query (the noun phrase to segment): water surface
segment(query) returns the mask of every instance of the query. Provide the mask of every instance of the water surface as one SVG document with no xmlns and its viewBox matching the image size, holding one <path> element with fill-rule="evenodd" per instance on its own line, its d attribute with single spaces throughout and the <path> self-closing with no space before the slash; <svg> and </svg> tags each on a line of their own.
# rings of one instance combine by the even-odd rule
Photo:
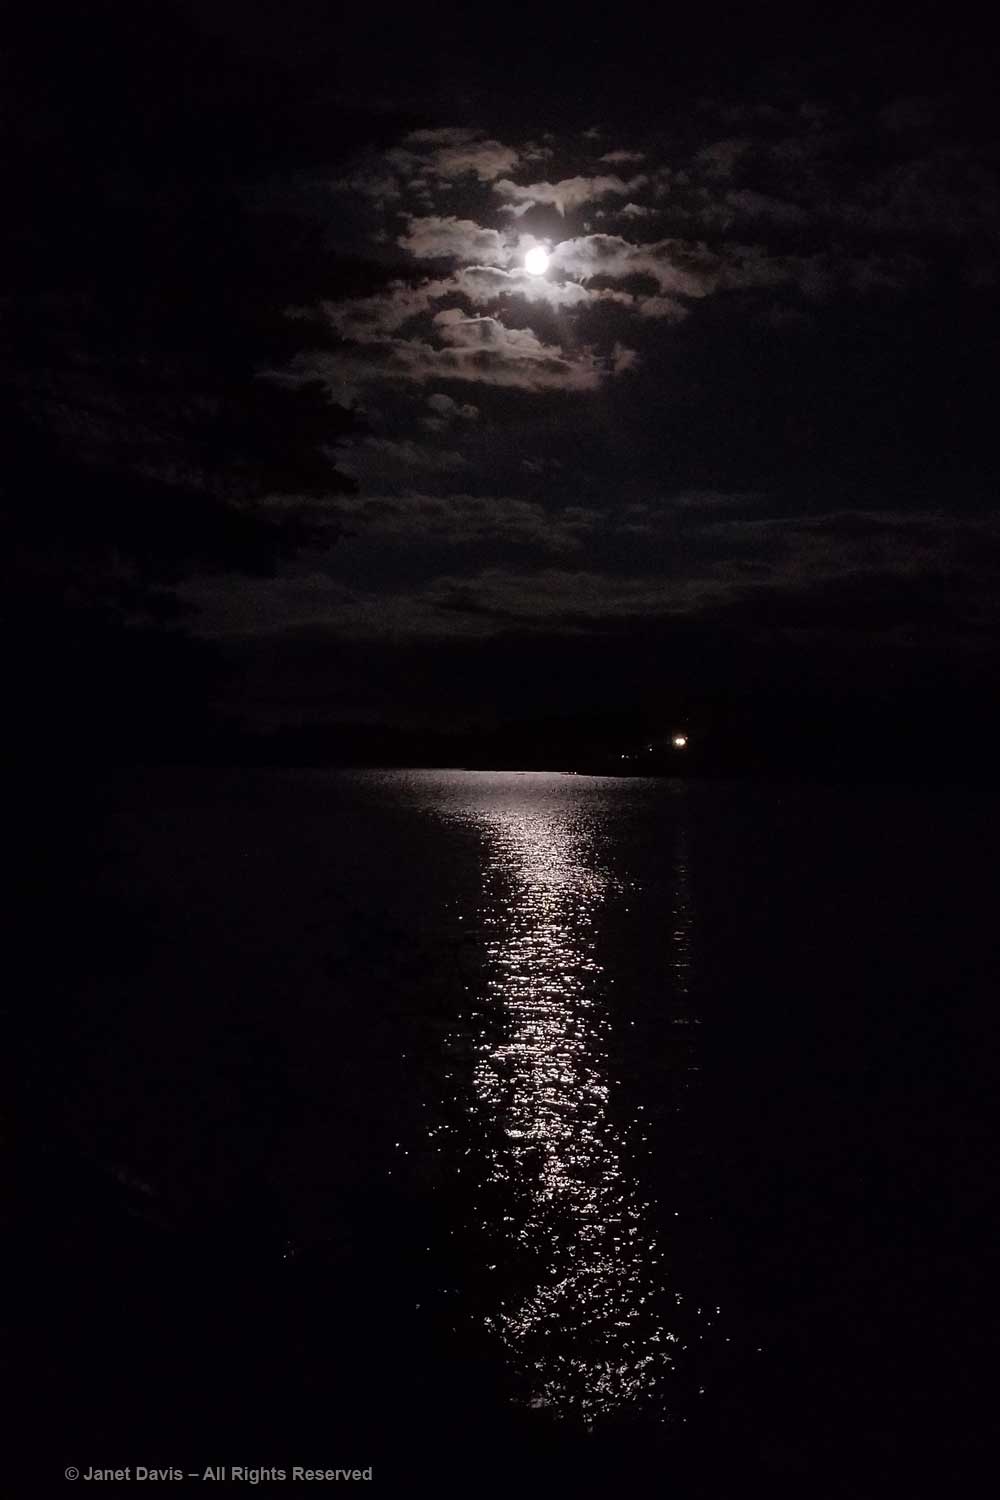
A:
<svg viewBox="0 0 1000 1500">
<path fill-rule="evenodd" d="M 996 975 L 990 872 L 996 817 L 981 795 L 946 789 L 769 786 L 504 772 L 151 772 L 119 780 L 105 806 L 101 856 L 76 933 L 87 962 L 73 978 L 74 1020 L 53 1033 L 46 1079 L 67 1132 L 96 1168 L 140 1185 L 156 1274 L 139 1273 L 131 1240 L 114 1276 L 143 1312 L 143 1284 L 168 1297 L 181 1248 L 202 1269 L 222 1256 L 226 1283 L 245 1287 L 258 1321 L 213 1345 L 223 1382 L 248 1372 L 259 1402 L 340 1416 L 345 1432 L 431 1434 L 450 1421 L 481 1435 L 511 1412 L 532 1431 L 663 1441 L 689 1474 L 729 1453 L 842 1494 L 852 1463 L 890 1474 L 909 1432 L 958 1432 L 972 1403 L 974 1355 L 988 1286 L 980 1253 L 989 1189 L 986 1117 Z M 134 1368 L 136 1308 L 121 1321 L 122 1369 Z M 275 1262 L 289 1270 L 291 1305 L 268 1279 Z M 149 1350 L 159 1347 L 160 1303 L 146 1310 Z M 96 1242 L 93 1277 L 111 1273 L 106 1237 Z M 194 1368 L 173 1388 L 199 1389 Z M 178 1282 L 175 1320 L 189 1316 Z"/>
</svg>

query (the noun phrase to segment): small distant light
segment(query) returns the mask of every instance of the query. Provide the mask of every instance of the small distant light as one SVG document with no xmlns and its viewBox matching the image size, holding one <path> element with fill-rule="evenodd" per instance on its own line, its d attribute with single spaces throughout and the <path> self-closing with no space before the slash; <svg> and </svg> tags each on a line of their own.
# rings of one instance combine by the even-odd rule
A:
<svg viewBox="0 0 1000 1500">
<path fill-rule="evenodd" d="M 682 734 L 673 735 L 672 743 L 675 748 L 682 748 L 686 747 L 688 740 L 687 736 Z"/>
</svg>

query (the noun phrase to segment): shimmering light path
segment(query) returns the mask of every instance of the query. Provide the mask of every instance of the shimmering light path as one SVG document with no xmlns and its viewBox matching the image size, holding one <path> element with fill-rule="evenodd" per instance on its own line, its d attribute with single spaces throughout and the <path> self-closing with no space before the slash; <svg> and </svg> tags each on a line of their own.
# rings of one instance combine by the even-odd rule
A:
<svg viewBox="0 0 1000 1500">
<path fill-rule="evenodd" d="M 651 1408 L 669 1418 L 680 1349 L 681 1295 L 669 1285 L 669 1268 L 633 1171 L 643 1116 L 630 1125 L 616 1110 L 610 1054 L 613 982 L 596 958 L 595 927 L 603 902 L 625 896 L 601 862 L 601 839 L 609 813 L 596 798 L 566 795 L 555 777 L 546 796 L 516 777 L 494 776 L 476 811 L 487 853 L 479 924 L 486 958 L 479 1032 L 464 1033 L 473 1075 L 468 1124 L 483 1166 L 478 1217 L 497 1275 L 497 1302 L 487 1319 L 517 1371 L 526 1402 L 587 1421 Z M 686 991 L 690 913 L 683 879 L 672 908 L 678 988 Z"/>
</svg>

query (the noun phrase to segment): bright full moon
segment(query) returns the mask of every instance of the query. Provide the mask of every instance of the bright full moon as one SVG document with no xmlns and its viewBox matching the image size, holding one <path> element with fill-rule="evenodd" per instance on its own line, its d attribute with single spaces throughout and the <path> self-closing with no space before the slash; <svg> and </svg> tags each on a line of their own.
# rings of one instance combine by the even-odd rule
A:
<svg viewBox="0 0 1000 1500">
<path fill-rule="evenodd" d="M 529 274 L 539 276 L 544 274 L 548 267 L 549 257 L 546 251 L 540 247 L 531 248 L 526 254 L 524 262 L 525 268 Z"/>
</svg>

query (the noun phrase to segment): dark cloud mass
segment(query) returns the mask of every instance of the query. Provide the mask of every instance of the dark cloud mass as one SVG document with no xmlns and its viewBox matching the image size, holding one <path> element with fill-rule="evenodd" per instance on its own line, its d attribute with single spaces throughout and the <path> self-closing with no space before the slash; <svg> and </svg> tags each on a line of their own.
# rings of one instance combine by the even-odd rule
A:
<svg viewBox="0 0 1000 1500">
<path fill-rule="evenodd" d="M 250 87 L 206 103 L 202 129 L 254 235 L 269 237 L 269 273 L 221 290 L 210 223 L 187 247 L 195 304 L 238 297 L 259 382 L 273 391 L 311 390 L 355 419 L 312 453 L 347 481 L 299 488 L 289 474 L 264 497 L 271 514 L 308 517 L 313 539 L 269 579 L 195 575 L 179 587 L 203 636 L 274 652 L 307 634 L 331 643 L 328 711 L 339 713 L 335 643 L 422 652 L 448 676 L 456 641 L 506 651 L 508 684 L 540 641 L 600 642 L 601 660 L 683 661 L 693 678 L 699 640 L 759 643 L 761 671 L 807 641 L 856 652 L 859 634 L 898 663 L 925 650 L 983 660 L 994 623 L 997 548 L 993 403 L 1000 203 L 984 72 L 969 28 L 848 11 L 814 27 L 790 6 L 758 20 L 656 20 L 645 6 L 605 20 L 606 46 L 583 38 L 581 16 L 536 15 L 531 46 L 496 16 L 463 12 L 436 30 L 412 14 L 380 39 L 348 14 L 335 25 L 316 6 L 244 7 L 218 0 L 179 11 L 189 41 L 257 79 L 270 114 L 248 141 Z M 79 360 L 74 370 L 36 382 L 53 431 L 86 417 L 86 444 L 154 453 L 158 474 L 195 461 L 178 439 L 170 396 L 141 402 Z M 117 140 L 118 164 L 97 173 L 124 224 L 149 213 L 149 190 L 136 188 L 164 146 L 154 120 L 143 139 Z M 540 246 L 550 258 L 544 275 L 529 275 L 524 256 Z M 718 651 L 705 649 L 720 692 L 729 685 Z M 451 679 L 440 709 L 450 714 L 462 689 Z M 172 230 L 152 258 L 171 263 Z"/>
</svg>

